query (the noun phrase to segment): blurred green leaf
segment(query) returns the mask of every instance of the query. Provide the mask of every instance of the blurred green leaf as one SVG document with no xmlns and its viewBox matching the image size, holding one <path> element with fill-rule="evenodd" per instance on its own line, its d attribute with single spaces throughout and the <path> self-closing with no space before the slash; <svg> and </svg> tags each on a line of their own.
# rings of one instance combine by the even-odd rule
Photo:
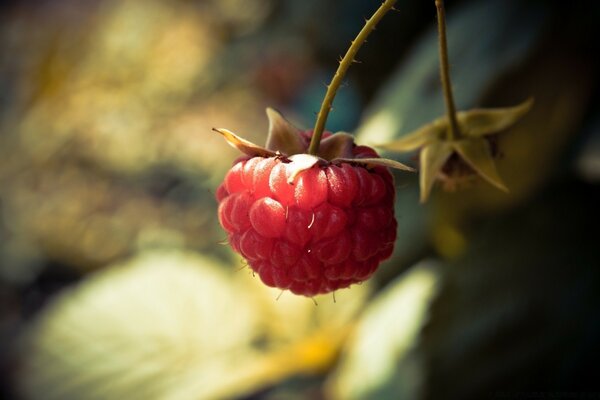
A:
<svg viewBox="0 0 600 400">
<path fill-rule="evenodd" d="M 409 400 L 418 398 L 424 378 L 421 362 L 414 353 L 419 333 L 427 315 L 430 302 L 437 292 L 438 276 L 437 265 L 432 261 L 424 261 L 394 281 L 375 298 L 366 309 L 358 323 L 342 355 L 339 365 L 328 382 L 328 393 L 332 399 L 350 400 L 354 399 Z"/>
</svg>

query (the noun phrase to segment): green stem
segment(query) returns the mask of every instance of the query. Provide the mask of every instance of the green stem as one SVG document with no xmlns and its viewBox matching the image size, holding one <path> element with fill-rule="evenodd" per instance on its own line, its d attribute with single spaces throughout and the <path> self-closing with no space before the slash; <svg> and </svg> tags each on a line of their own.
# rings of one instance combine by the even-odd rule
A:
<svg viewBox="0 0 600 400">
<path fill-rule="evenodd" d="M 460 138 L 461 134 L 457 120 L 456 114 L 456 110 L 451 87 L 449 68 L 446 34 L 446 29 L 445 12 L 443 0 L 435 0 L 437 10 L 438 26 L 439 55 L 440 61 L 440 76 L 443 89 L 447 116 L 449 123 L 448 140 L 456 140 Z"/>
<path fill-rule="evenodd" d="M 328 115 L 332 107 L 333 100 L 340 85 L 349 67 L 355 60 L 355 56 L 360 48 L 366 40 L 367 36 L 372 32 L 377 24 L 387 12 L 393 8 L 397 0 L 386 0 L 378 9 L 371 18 L 367 20 L 365 25 L 359 33 L 342 59 L 336 72 L 329 86 L 328 87 L 319 112 L 316 121 L 308 151 L 309 154 L 314 155 L 318 154 L 321 137 L 323 133 Z"/>
</svg>

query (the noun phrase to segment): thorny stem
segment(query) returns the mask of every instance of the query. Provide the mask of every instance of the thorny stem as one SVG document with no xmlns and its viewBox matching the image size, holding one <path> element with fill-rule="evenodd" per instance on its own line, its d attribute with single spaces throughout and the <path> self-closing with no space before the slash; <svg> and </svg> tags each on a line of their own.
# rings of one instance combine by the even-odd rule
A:
<svg viewBox="0 0 600 400">
<path fill-rule="evenodd" d="M 443 0 L 435 0 L 437 10 L 438 28 L 439 53 L 440 63 L 440 76 L 443 89 L 447 115 L 450 124 L 450 128 L 448 132 L 448 140 L 455 140 L 459 139 L 461 135 L 456 116 L 456 110 L 453 97 L 449 71 L 448 53 L 447 46 L 445 12 Z"/>
<path fill-rule="evenodd" d="M 317 155 L 319 148 L 321 138 L 328 115 L 332 107 L 333 100 L 340 85 L 349 67 L 355 60 L 355 56 L 360 48 L 366 40 L 367 36 L 372 32 L 377 24 L 388 11 L 392 9 L 397 0 L 386 0 L 366 23 L 355 39 L 342 59 L 332 80 L 328 87 L 319 112 L 316 121 L 308 151 L 312 155 Z"/>
</svg>

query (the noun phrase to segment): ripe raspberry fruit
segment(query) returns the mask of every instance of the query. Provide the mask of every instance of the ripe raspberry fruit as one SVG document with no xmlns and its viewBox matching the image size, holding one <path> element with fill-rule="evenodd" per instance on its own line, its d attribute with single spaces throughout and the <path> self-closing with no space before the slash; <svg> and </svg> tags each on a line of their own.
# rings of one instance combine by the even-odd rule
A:
<svg viewBox="0 0 600 400">
<path fill-rule="evenodd" d="M 236 161 L 217 190 L 219 222 L 227 232 L 231 247 L 246 259 L 249 265 L 266 285 L 292 291 L 296 294 L 308 296 L 334 291 L 368 279 L 375 271 L 380 263 L 392 255 L 397 225 L 394 215 L 394 193 L 393 178 L 386 166 L 398 167 L 398 163 L 380 158 L 372 148 L 354 145 L 351 136 L 342 133 L 325 135 L 322 142 L 324 155 L 336 158 L 326 159 L 304 154 L 312 132 L 299 132 L 273 110 L 267 110 L 271 122 L 270 143 L 276 142 L 283 152 L 256 146 L 224 130 L 219 130 L 229 142 L 250 155 Z"/>
</svg>

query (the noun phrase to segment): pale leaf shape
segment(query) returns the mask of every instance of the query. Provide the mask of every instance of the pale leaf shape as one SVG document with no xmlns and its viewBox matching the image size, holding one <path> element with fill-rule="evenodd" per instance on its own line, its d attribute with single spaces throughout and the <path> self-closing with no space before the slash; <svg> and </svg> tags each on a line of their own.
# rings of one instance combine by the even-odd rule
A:
<svg viewBox="0 0 600 400">
<path fill-rule="evenodd" d="M 305 152 L 306 148 L 300 136 L 300 131 L 288 121 L 277 111 L 269 107 L 266 111 L 269 122 L 269 130 L 266 144 L 266 148 L 273 151 L 277 151 L 285 155 L 291 155 Z"/>
<path fill-rule="evenodd" d="M 509 191 L 498 174 L 497 170 L 491 151 L 490 146 L 486 139 L 482 138 L 471 138 L 458 141 L 452 142 L 455 150 L 477 173 L 494 186 L 504 191 Z"/>
<path fill-rule="evenodd" d="M 245 288 L 254 295 L 260 304 L 260 315 L 265 321 L 265 325 L 270 336 L 275 338 L 267 348 L 269 348 L 268 364 L 263 367 L 259 359 L 250 369 L 263 368 L 273 383 L 292 374 L 321 374 L 329 369 L 336 362 L 339 351 L 360 312 L 370 297 L 372 290 L 371 280 L 334 293 L 318 295 L 311 299 L 295 295 L 290 292 L 268 287 L 250 273 L 235 275 L 235 279 Z"/>
<path fill-rule="evenodd" d="M 496 133 L 506 129 L 513 125 L 527 113 L 531 108 L 534 102 L 533 97 L 514 107 L 487 109 L 476 109 L 458 112 L 457 117 L 460 128 L 463 135 L 471 137 L 477 137 Z"/>
<path fill-rule="evenodd" d="M 441 169 L 452 153 L 454 151 L 450 142 L 441 141 L 437 142 L 434 142 L 424 147 L 420 153 L 420 187 L 421 191 L 420 200 L 423 203 L 427 201 L 433 185 Z"/>
<path fill-rule="evenodd" d="M 61 295 L 45 309 L 36 323 L 29 328 L 22 359 L 23 366 L 19 380 L 21 388 L 28 399 L 58 400 L 101 399 L 207 399 L 236 397 L 265 383 L 254 368 L 258 353 L 252 343 L 263 336 L 264 321 L 254 299 L 214 261 L 194 254 L 174 251 L 146 252 L 129 262 L 104 269 Z"/>
<path fill-rule="evenodd" d="M 261 146 L 255 144 L 245 139 L 226 129 L 220 128 L 213 128 L 213 131 L 220 133 L 224 137 L 228 144 L 237 149 L 243 153 L 253 157 L 255 156 L 268 157 L 272 157 L 277 155 L 277 153 Z"/>
<path fill-rule="evenodd" d="M 395 140 L 387 143 L 374 145 L 376 147 L 391 151 L 404 152 L 409 152 L 424 146 L 441 137 L 446 133 L 447 125 L 445 118 L 439 118 L 433 122 L 425 125 L 410 133 L 401 137 L 401 138 Z"/>
<path fill-rule="evenodd" d="M 278 370 L 292 366 L 312 373 L 316 371 L 315 367 L 322 366 L 327 363 L 326 357 L 333 355 L 329 362 L 334 362 L 338 351 L 351 327 L 355 322 L 358 314 L 369 300 L 373 291 L 372 280 L 353 285 L 348 288 L 331 293 L 318 295 L 311 299 L 264 285 L 258 277 L 253 278 L 251 274 L 243 274 L 239 276 L 243 284 L 255 293 L 262 303 L 261 314 L 268 323 L 269 332 L 273 334 L 279 342 L 293 343 L 293 347 L 281 346 L 281 359 L 275 366 Z M 315 348 L 313 338 L 326 336 L 325 342 Z M 290 350 L 294 350 L 296 357 L 291 357 Z"/>
<path fill-rule="evenodd" d="M 352 152 L 354 145 L 354 137 L 348 133 L 342 132 L 338 132 L 328 137 L 321 140 L 319 147 L 318 155 L 324 159 L 330 161 L 336 158 L 350 158 L 353 156 Z"/>
<path fill-rule="evenodd" d="M 412 268 L 387 286 L 369 305 L 363 313 L 348 343 L 337 368 L 328 381 L 326 386 L 328 398 L 335 400 L 383 399 L 406 400 L 420 398 L 419 392 L 424 382 L 424 369 L 420 359 L 416 355 L 420 330 L 426 321 L 430 303 L 437 293 L 440 266 L 433 261 L 425 260 Z"/>
<path fill-rule="evenodd" d="M 412 172 L 415 172 L 415 169 L 399 162 L 394 160 L 382 158 L 339 158 L 332 160 L 335 162 L 342 162 L 353 163 L 363 165 L 369 167 L 381 166 L 390 168 Z"/>
<path fill-rule="evenodd" d="M 293 163 L 287 164 L 288 171 L 290 172 L 287 182 L 292 185 L 296 177 L 302 172 L 311 168 L 321 160 L 317 157 L 312 155 L 306 154 L 296 154 L 289 157 L 292 162 Z"/>
</svg>

